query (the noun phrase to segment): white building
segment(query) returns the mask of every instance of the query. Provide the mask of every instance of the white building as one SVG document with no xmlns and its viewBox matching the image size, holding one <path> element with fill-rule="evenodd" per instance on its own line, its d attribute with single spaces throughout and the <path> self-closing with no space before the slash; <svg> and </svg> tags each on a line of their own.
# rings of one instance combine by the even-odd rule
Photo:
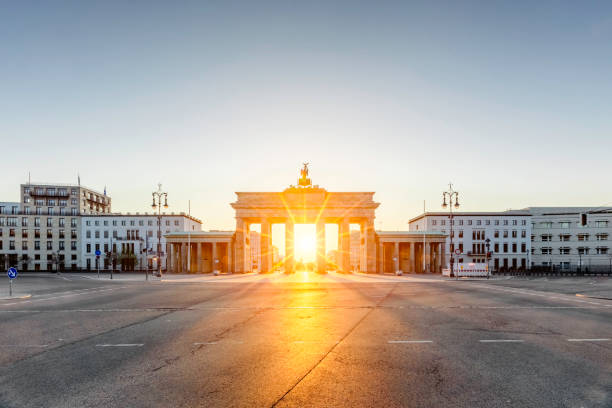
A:
<svg viewBox="0 0 612 408">
<path fill-rule="evenodd" d="M 487 238 L 489 242 L 489 252 L 491 252 L 490 266 L 492 271 L 502 271 L 512 269 L 527 269 L 531 264 L 530 260 L 531 248 L 531 215 L 526 209 L 501 212 L 453 212 L 453 246 L 450 245 L 451 226 L 448 212 L 427 212 L 411 219 L 409 225 L 409 231 L 435 231 L 448 235 L 445 247 L 445 258 L 448 263 L 452 251 L 455 263 L 486 263 L 487 245 Z M 457 249 L 459 254 L 454 254 Z"/>
<path fill-rule="evenodd" d="M 610 248 L 610 240 L 612 236 L 612 208 L 576 207 L 529 207 L 528 209 L 532 216 L 532 231 L 531 235 L 532 245 L 532 267 L 541 268 L 579 269 L 595 271 L 610 268 L 612 264 L 612 254 Z"/>
<path fill-rule="evenodd" d="M 110 269 L 114 258 L 116 266 L 124 270 L 142 269 L 146 266 L 150 268 L 156 267 L 152 258 L 157 254 L 158 234 L 158 219 L 156 214 L 127 214 L 111 214 L 85 215 L 81 217 L 81 263 L 80 267 L 87 270 L 96 270 L 99 262 L 100 269 Z M 166 268 L 166 256 L 165 252 L 166 244 L 164 235 L 172 232 L 193 231 L 201 231 L 202 224 L 200 220 L 182 213 L 177 214 L 173 213 L 166 214 L 162 213 L 161 238 L 162 258 L 162 268 Z M 95 254 L 96 249 L 102 253 L 98 261 Z"/>
</svg>

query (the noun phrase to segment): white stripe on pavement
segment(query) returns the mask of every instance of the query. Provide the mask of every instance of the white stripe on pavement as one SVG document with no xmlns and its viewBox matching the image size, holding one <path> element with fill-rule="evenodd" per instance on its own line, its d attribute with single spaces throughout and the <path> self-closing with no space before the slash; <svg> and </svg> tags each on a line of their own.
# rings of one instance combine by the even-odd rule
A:
<svg viewBox="0 0 612 408">
<path fill-rule="evenodd" d="M 516 339 L 482 339 L 478 341 L 484 343 L 520 343 L 524 342 L 524 340 Z"/>
<path fill-rule="evenodd" d="M 141 347 L 145 344 L 141 343 L 128 343 L 124 344 L 97 344 L 96 347 Z"/>
<path fill-rule="evenodd" d="M 433 341 L 429 340 L 389 340 L 388 343 L 391 344 L 409 344 L 413 343 L 417 344 L 422 343 L 433 343 Z"/>
<path fill-rule="evenodd" d="M 602 342 L 609 341 L 612 339 L 608 338 L 596 338 L 592 339 L 567 339 L 567 341 L 572 342 Z"/>
<path fill-rule="evenodd" d="M 50 346 L 48 344 L 40 345 L 26 345 L 16 344 L 14 345 L 0 345 L 0 348 L 42 348 Z"/>
</svg>

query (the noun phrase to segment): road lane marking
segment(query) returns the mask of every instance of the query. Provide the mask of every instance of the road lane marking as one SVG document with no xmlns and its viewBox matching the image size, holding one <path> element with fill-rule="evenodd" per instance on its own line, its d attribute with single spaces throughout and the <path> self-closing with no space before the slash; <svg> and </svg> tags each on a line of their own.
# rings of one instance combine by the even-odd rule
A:
<svg viewBox="0 0 612 408">
<path fill-rule="evenodd" d="M 57 296 L 41 298 L 35 298 L 27 300 L 20 302 L 6 303 L 0 304 L 0 306 L 21 305 L 28 303 L 31 303 L 64 298 L 76 296 L 87 294 L 93 294 L 126 288 L 129 286 L 123 286 L 125 287 L 107 288 L 99 290 L 86 292 L 84 291 L 75 293 L 73 292 L 59 292 L 62 293 L 68 293 L 68 294 Z M 45 294 L 40 296 L 46 296 Z"/>
<path fill-rule="evenodd" d="M 49 346 L 48 344 L 40 345 L 26 345 L 17 344 L 13 345 L 0 345 L 0 348 L 44 348 Z"/>
<path fill-rule="evenodd" d="M 604 342 L 612 340 L 609 338 L 595 338 L 593 339 L 567 339 L 567 341 L 572 342 Z"/>
<path fill-rule="evenodd" d="M 141 343 L 125 343 L 121 344 L 97 344 L 96 347 L 141 347 L 145 344 Z"/>
<path fill-rule="evenodd" d="M 433 343 L 433 341 L 429 340 L 389 340 L 388 343 L 391 344 L 416 344 L 429 343 Z"/>
<path fill-rule="evenodd" d="M 524 340 L 516 339 L 482 339 L 478 341 L 484 343 L 520 343 L 524 342 Z"/>
</svg>

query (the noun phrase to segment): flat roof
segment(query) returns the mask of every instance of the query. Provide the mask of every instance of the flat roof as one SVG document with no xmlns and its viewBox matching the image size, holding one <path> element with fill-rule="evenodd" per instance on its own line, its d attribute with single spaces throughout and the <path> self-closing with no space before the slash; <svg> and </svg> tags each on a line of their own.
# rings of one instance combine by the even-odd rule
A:
<svg viewBox="0 0 612 408">
<path fill-rule="evenodd" d="M 508 210 L 510 211 L 488 212 L 453 212 L 453 217 L 457 216 L 461 217 L 462 216 L 530 216 L 532 215 L 529 211 L 525 210 Z M 449 216 L 449 212 L 426 212 L 413 218 L 408 221 L 410 223 L 418 220 L 425 217 L 430 216 Z"/>
</svg>

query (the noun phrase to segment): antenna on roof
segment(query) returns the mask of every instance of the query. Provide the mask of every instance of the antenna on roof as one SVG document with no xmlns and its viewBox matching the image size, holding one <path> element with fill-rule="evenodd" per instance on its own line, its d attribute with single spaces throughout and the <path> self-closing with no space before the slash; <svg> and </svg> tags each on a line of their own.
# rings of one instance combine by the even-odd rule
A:
<svg viewBox="0 0 612 408">
<path fill-rule="evenodd" d="M 77 173 L 78 182 L 78 186 L 80 186 L 80 175 L 81 174 Z"/>
<path fill-rule="evenodd" d="M 31 174 L 32 173 L 28 172 L 28 184 L 31 184 Z"/>
</svg>

